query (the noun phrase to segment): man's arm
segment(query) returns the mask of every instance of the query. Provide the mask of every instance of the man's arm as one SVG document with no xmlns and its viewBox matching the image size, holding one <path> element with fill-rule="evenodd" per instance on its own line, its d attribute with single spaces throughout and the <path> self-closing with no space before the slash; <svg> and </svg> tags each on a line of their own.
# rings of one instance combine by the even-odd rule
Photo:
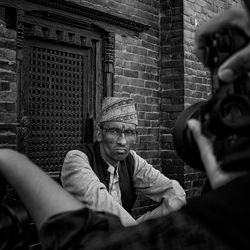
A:
<svg viewBox="0 0 250 250">
<path fill-rule="evenodd" d="M 28 210 L 38 229 L 39 229 L 42 223 L 51 216 L 63 212 L 80 209 L 84 206 L 78 201 L 74 197 L 64 190 L 42 170 L 34 164 L 25 156 L 9 149 L 0 149 L 0 173 L 14 189 L 25 206 Z"/>
<path fill-rule="evenodd" d="M 118 216 L 124 226 L 135 225 L 136 223 L 130 214 L 118 203 L 114 200 L 107 190 L 104 184 L 101 182 L 92 169 L 89 163 L 87 155 L 82 152 L 78 150 L 72 150 L 66 155 L 62 169 L 61 179 L 63 187 L 72 194 L 79 200 L 89 207 L 96 211 L 103 211 L 111 213 Z"/>
<path fill-rule="evenodd" d="M 176 210 L 182 207 L 186 202 L 186 197 L 185 192 L 181 186 L 176 180 L 172 180 L 163 175 L 160 171 L 156 169 L 145 160 L 138 155 L 133 151 L 131 152 L 135 160 L 134 183 L 134 185 L 137 191 L 141 192 L 148 197 L 157 202 L 163 202 L 165 206 L 164 207 L 164 215 L 171 211 Z"/>
</svg>

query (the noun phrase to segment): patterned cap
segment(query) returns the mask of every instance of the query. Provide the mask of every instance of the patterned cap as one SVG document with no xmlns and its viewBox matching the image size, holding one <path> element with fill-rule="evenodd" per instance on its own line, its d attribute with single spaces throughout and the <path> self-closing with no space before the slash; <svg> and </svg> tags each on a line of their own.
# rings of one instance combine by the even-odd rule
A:
<svg viewBox="0 0 250 250">
<path fill-rule="evenodd" d="M 137 127 L 138 123 L 137 114 L 136 112 L 135 103 L 132 98 L 118 97 L 106 97 L 103 101 L 102 108 L 102 112 L 101 116 L 100 123 L 104 122 L 113 121 L 127 123 L 135 124 Z"/>
</svg>

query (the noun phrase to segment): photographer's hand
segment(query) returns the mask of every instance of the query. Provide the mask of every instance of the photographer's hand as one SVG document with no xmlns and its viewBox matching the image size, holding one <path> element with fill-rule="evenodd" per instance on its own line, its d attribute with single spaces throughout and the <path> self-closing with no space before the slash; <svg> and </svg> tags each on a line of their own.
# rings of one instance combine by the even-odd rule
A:
<svg viewBox="0 0 250 250">
<path fill-rule="evenodd" d="M 219 165 L 213 152 L 213 146 L 212 139 L 210 139 L 201 134 L 201 124 L 198 120 L 192 119 L 190 119 L 187 123 L 189 128 L 192 132 L 195 140 L 198 146 L 200 153 L 201 159 L 206 170 L 207 175 L 212 188 L 213 189 L 215 189 L 227 183 L 237 177 L 243 174 L 238 172 L 237 173 L 227 172 L 222 171 Z"/>
<path fill-rule="evenodd" d="M 246 9 L 240 8 L 233 8 L 214 18 L 206 23 L 202 25 L 197 29 L 195 43 L 196 41 L 196 53 L 198 58 L 204 63 L 205 57 L 205 53 L 207 38 L 210 35 L 214 33 L 222 30 L 227 29 L 237 28 L 243 31 L 249 38 L 249 43 L 250 41 L 250 21 L 249 14 Z M 250 43 L 249 44 L 230 57 L 219 67 L 218 71 L 218 75 L 221 80 L 225 82 L 229 82 L 234 80 L 243 74 L 250 71 Z"/>
</svg>

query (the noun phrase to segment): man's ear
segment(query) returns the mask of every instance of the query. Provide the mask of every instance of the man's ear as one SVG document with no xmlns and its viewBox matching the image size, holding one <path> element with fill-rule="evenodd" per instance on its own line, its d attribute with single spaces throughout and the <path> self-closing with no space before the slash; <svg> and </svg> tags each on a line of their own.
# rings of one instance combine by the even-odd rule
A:
<svg viewBox="0 0 250 250">
<path fill-rule="evenodd" d="M 103 134 L 100 128 L 98 128 L 96 134 L 96 139 L 98 142 L 102 142 L 103 140 Z"/>
</svg>

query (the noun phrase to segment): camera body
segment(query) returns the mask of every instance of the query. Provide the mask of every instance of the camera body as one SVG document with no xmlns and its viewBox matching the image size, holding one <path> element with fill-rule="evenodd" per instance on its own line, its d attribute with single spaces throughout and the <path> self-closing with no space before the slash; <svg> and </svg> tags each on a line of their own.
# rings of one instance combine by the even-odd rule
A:
<svg viewBox="0 0 250 250">
<path fill-rule="evenodd" d="M 7 195 L 8 191 L 7 184 L 0 174 L 0 250 L 14 250 L 41 249 L 34 223 L 32 221 L 26 208 L 22 205 L 18 199 L 14 197 L 14 192 L 12 197 L 16 199 L 11 199 L 7 200 Z M 12 191 L 14 190 L 9 190 L 9 192 Z"/>
<path fill-rule="evenodd" d="M 176 150 L 180 157 L 190 166 L 198 170 L 204 170 L 203 164 L 200 158 L 200 154 L 191 132 L 187 126 L 187 121 L 192 118 L 198 119 L 201 123 L 202 127 L 202 133 L 207 136 L 213 138 L 214 144 L 214 153 L 222 169 L 229 171 L 239 171 L 248 169 L 250 157 L 250 81 L 247 74 L 241 76 L 237 79 L 229 83 L 222 82 L 216 75 L 217 70 L 222 63 L 230 56 L 245 46 L 250 40 L 243 31 L 236 29 L 227 29 L 220 32 L 209 35 L 206 40 L 206 46 L 204 49 L 205 56 L 204 65 L 210 68 L 216 79 L 218 87 L 209 100 L 197 103 L 187 108 L 178 116 L 173 133 L 174 142 Z"/>
</svg>

